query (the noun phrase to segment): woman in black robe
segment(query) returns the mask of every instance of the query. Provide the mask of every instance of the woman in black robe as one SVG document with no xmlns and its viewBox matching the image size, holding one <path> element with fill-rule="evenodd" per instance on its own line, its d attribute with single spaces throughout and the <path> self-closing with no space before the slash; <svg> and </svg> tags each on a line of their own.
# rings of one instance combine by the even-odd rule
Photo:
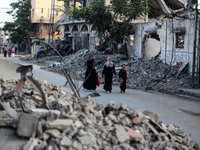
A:
<svg viewBox="0 0 200 150">
<path fill-rule="evenodd" d="M 88 90 L 94 90 L 96 89 L 97 81 L 97 76 L 96 72 L 94 68 L 94 61 L 95 57 L 91 56 L 90 56 L 88 61 L 87 62 L 87 68 L 85 76 L 85 80 L 83 84 L 83 87 Z"/>
<path fill-rule="evenodd" d="M 110 57 L 109 58 L 108 56 L 107 61 L 104 66 L 102 73 L 102 77 L 106 76 L 105 77 L 105 83 L 103 87 L 106 92 L 109 91 L 111 94 L 112 88 L 112 83 L 113 73 L 116 77 L 115 67 Z"/>
</svg>

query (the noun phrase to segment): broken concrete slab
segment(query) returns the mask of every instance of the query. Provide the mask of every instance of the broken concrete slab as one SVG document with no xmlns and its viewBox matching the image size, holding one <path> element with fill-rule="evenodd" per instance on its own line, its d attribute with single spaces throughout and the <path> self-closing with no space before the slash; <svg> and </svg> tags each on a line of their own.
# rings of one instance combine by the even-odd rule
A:
<svg viewBox="0 0 200 150">
<path fill-rule="evenodd" d="M 65 136 L 64 136 L 60 142 L 60 145 L 64 146 L 68 146 L 67 147 L 72 145 L 72 141 L 69 137 Z"/>
<path fill-rule="evenodd" d="M 130 137 L 129 136 L 123 126 L 119 125 L 115 125 L 116 131 L 115 131 L 117 139 L 120 143 L 123 143 L 128 141 Z"/>
<path fill-rule="evenodd" d="M 90 145 L 94 143 L 96 139 L 95 138 L 94 136 L 90 135 L 84 135 L 86 136 L 82 136 L 78 138 L 81 144 L 84 145 Z"/>
<path fill-rule="evenodd" d="M 39 120 L 38 116 L 32 114 L 28 114 L 22 113 L 21 114 L 19 118 L 19 122 L 17 128 L 17 135 L 24 137 L 35 137 L 37 128 L 38 120 Z"/>
<path fill-rule="evenodd" d="M 64 130 L 65 129 L 71 125 L 73 124 L 73 120 L 69 119 L 57 119 L 51 122 L 48 122 L 47 124 L 47 128 L 52 129 Z"/>
</svg>

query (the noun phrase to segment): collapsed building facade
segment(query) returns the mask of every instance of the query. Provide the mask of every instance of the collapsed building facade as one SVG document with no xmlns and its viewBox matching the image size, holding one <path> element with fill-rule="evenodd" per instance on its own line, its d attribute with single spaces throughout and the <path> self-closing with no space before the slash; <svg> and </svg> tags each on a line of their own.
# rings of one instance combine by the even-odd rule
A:
<svg viewBox="0 0 200 150">
<path fill-rule="evenodd" d="M 180 67 L 189 64 L 189 72 L 192 72 L 193 55 L 194 33 L 194 27 L 195 23 L 194 18 L 194 13 L 190 12 L 184 13 L 185 2 L 182 0 L 174 0 L 172 5 L 170 0 L 153 0 L 150 9 L 150 13 L 146 16 L 142 18 L 137 19 L 132 23 L 133 27 L 132 31 L 129 36 L 129 40 L 127 43 L 128 55 L 134 57 L 134 59 L 140 58 L 144 59 L 153 58 L 160 58 L 164 62 L 173 65 L 177 65 Z M 99 40 L 95 34 L 95 26 L 88 24 L 83 20 L 79 21 L 69 18 L 69 8 L 70 2 L 74 4 L 78 2 L 80 3 L 82 7 L 86 7 L 90 5 L 90 0 L 87 1 L 83 0 L 75 0 L 71 1 L 65 1 L 65 16 L 59 23 L 61 27 L 63 35 L 63 39 L 67 40 L 72 43 L 74 51 L 77 51 L 84 48 L 91 50 L 95 49 L 99 42 Z M 107 0 L 105 5 L 109 5 L 109 0 Z M 75 5 L 72 6 L 75 7 Z"/>
</svg>

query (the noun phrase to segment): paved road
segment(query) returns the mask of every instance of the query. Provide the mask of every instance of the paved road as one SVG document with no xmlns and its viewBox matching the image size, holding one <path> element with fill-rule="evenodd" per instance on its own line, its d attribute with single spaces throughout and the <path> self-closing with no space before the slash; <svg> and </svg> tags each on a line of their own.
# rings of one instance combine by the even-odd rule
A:
<svg viewBox="0 0 200 150">
<path fill-rule="evenodd" d="M 119 93 L 119 86 L 113 86 L 113 90 L 112 93 L 105 93 L 102 88 L 102 84 L 96 91 L 102 96 L 98 97 L 95 97 L 94 100 L 105 105 L 110 101 L 113 101 L 119 104 L 123 102 L 134 109 L 140 109 L 152 111 L 158 113 L 160 116 L 160 121 L 164 122 L 166 125 L 173 124 L 178 125 L 176 126 L 181 126 L 185 133 L 189 135 L 190 133 L 192 138 L 200 142 L 200 100 L 196 98 L 183 96 L 176 96 L 164 94 L 156 92 L 144 92 L 140 90 L 127 89 L 125 94 Z M 45 80 L 58 86 L 64 86 L 66 79 L 62 76 L 54 73 L 41 70 L 39 66 L 33 65 L 34 67 L 33 71 L 35 79 L 41 80 Z M 15 58 L 6 58 L 6 60 L 25 65 L 28 65 L 28 63 L 23 62 Z M 81 96 L 85 96 L 91 92 L 81 89 L 80 92 Z M 0 55 L 0 59 L 3 59 Z"/>
</svg>

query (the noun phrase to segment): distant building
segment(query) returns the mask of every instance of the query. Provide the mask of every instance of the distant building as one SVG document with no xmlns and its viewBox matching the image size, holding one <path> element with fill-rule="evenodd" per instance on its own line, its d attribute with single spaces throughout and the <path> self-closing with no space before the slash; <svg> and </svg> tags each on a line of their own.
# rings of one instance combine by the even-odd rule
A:
<svg viewBox="0 0 200 150">
<path fill-rule="evenodd" d="M 9 39 L 8 41 L 9 38 L 9 34 L 10 36 L 9 32 L 4 33 L 6 32 L 2 31 L 0 31 L 0 44 L 3 44 L 4 45 L 9 43 Z"/>
<path fill-rule="evenodd" d="M 51 28 L 51 32 L 52 30 L 52 26 L 54 23 L 54 30 L 55 28 L 55 23 L 59 21 L 62 17 L 63 13 L 62 10 L 64 10 L 64 4 L 62 1 L 56 0 L 31 0 L 31 6 L 32 4 L 31 13 L 31 22 L 34 26 L 34 31 L 33 33 L 34 37 L 37 37 L 41 39 L 45 38 L 45 41 L 48 41 L 49 37 L 49 33 L 52 35 L 52 32 L 50 33 L 49 31 Z M 52 1 L 55 1 L 54 10 L 54 14 L 53 11 Z M 59 32 L 60 31 L 56 31 L 57 35 Z M 50 24 L 50 20 L 51 22 L 51 27 Z M 52 13 L 52 17 L 51 15 Z M 50 19 L 51 17 L 51 21 Z"/>
</svg>

